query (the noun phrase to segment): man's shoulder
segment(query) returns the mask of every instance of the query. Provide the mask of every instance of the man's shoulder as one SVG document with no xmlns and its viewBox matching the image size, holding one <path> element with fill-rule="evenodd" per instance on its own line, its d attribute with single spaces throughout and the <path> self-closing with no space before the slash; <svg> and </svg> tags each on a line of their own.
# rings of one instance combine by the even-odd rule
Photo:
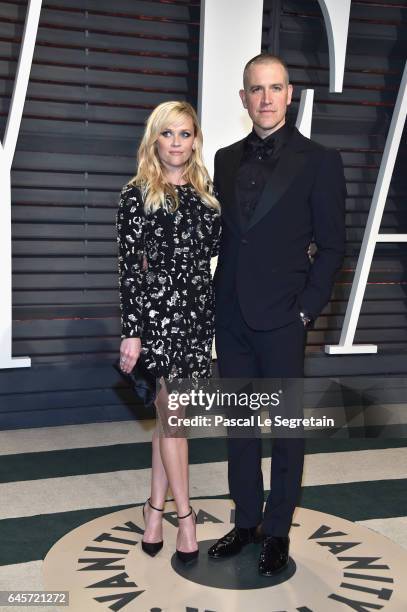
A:
<svg viewBox="0 0 407 612">
<path fill-rule="evenodd" d="M 336 149 L 328 147 L 305 136 L 294 126 L 291 128 L 292 132 L 289 139 L 289 144 L 297 149 L 301 149 L 308 152 L 324 157 L 338 156 L 339 155 Z M 224 158 L 237 153 L 241 150 L 247 137 L 246 135 L 245 137 L 227 146 L 219 148 L 216 153 L 217 160 Z"/>
<path fill-rule="evenodd" d="M 247 137 L 246 135 L 245 137 L 231 144 L 221 148 L 217 150 L 216 155 L 218 156 L 222 156 L 230 154 L 228 153 L 233 153 L 237 151 L 242 148 Z"/>
<path fill-rule="evenodd" d="M 336 149 L 326 146 L 309 138 L 305 136 L 295 127 L 293 130 L 293 139 L 298 147 L 310 152 L 324 157 L 337 156 L 339 155 Z"/>
</svg>

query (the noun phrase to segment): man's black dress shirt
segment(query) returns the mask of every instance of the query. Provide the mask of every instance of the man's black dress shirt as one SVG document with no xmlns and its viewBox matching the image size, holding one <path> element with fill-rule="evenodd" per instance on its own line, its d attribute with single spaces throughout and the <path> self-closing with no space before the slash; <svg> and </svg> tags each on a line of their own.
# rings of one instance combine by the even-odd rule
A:
<svg viewBox="0 0 407 612">
<path fill-rule="evenodd" d="M 241 224 L 244 229 L 247 226 L 259 200 L 266 183 L 275 167 L 279 159 L 282 150 L 292 134 L 292 127 L 285 124 L 275 132 L 264 139 L 261 139 L 254 130 L 247 136 L 244 145 L 244 151 L 237 175 L 237 192 L 240 209 Z"/>
</svg>

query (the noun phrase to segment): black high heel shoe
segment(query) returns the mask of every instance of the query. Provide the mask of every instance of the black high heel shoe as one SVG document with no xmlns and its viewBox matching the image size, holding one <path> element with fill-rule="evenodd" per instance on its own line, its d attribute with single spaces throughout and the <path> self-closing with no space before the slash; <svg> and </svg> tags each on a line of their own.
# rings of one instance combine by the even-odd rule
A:
<svg viewBox="0 0 407 612">
<path fill-rule="evenodd" d="M 199 552 L 199 548 L 195 550 L 190 552 L 184 552 L 176 549 L 176 553 L 177 557 L 180 561 L 184 563 L 188 563 L 194 561 L 198 556 Z M 187 518 L 193 514 L 195 525 L 196 523 L 196 514 L 190 505 L 190 511 L 186 515 L 182 516 L 177 516 L 178 520 Z"/>
<path fill-rule="evenodd" d="M 163 540 L 157 542 L 149 543 L 142 540 L 141 545 L 142 543 L 142 550 L 150 556 L 153 557 L 162 549 L 163 545 Z M 152 509 L 163 513 L 164 508 L 160 509 L 153 506 L 150 501 L 150 497 L 145 501 Z M 145 503 L 143 509 L 143 518 L 145 521 Z"/>
</svg>

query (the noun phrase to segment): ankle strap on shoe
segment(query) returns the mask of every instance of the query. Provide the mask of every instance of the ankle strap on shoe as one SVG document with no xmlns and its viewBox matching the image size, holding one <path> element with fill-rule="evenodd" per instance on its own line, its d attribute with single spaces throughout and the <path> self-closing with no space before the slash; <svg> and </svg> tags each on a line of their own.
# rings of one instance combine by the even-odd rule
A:
<svg viewBox="0 0 407 612">
<path fill-rule="evenodd" d="M 178 516 L 177 514 L 178 521 L 180 519 L 183 519 L 188 517 L 192 514 L 193 510 L 191 505 L 189 511 L 186 515 L 182 516 Z"/>
<path fill-rule="evenodd" d="M 164 508 L 158 508 L 152 505 L 149 497 L 147 500 L 147 501 L 150 507 L 155 510 L 161 512 L 163 512 Z"/>
</svg>

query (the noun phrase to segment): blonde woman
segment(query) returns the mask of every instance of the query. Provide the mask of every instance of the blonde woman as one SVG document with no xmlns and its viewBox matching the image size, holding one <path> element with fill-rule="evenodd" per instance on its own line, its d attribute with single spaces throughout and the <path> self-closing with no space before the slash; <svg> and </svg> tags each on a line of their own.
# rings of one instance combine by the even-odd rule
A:
<svg viewBox="0 0 407 612">
<path fill-rule="evenodd" d="M 202 135 L 194 109 L 187 102 L 171 101 L 157 106 L 148 119 L 138 154 L 138 170 L 136 176 L 122 189 L 117 217 L 119 256 L 120 298 L 122 317 L 122 338 L 120 350 L 120 367 L 125 374 L 131 372 L 138 359 L 158 379 L 207 378 L 211 370 L 211 349 L 214 330 L 214 308 L 210 261 L 217 252 L 220 229 L 220 209 L 207 171 L 202 160 Z M 163 547 L 162 516 L 168 485 L 173 493 L 179 521 L 176 549 L 179 560 L 187 562 L 197 559 L 196 518 L 189 503 L 188 450 L 186 437 L 171 437 L 160 435 L 158 423 L 152 441 L 152 465 L 151 494 L 144 506 L 145 529 L 141 548 L 152 557 Z M 166 413 L 168 392 L 163 384 L 156 399 L 157 418 Z"/>
</svg>

